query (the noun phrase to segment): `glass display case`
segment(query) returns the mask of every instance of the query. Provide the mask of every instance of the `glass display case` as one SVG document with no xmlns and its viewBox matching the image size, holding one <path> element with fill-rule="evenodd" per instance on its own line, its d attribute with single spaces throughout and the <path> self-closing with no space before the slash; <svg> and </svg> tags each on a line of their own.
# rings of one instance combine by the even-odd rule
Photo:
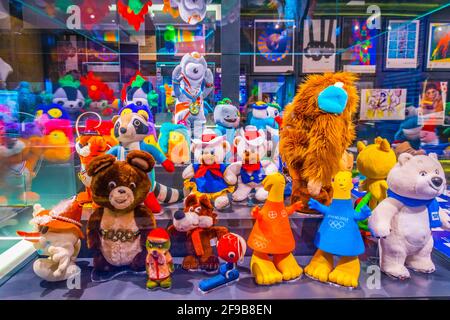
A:
<svg viewBox="0 0 450 320">
<path fill-rule="evenodd" d="M 449 196 L 445 180 L 450 178 L 450 111 L 447 93 L 450 79 L 450 6 L 447 0 L 379 1 L 373 4 L 364 1 L 306 0 L 153 0 L 66 0 L 0 0 L 0 299 L 278 299 L 450 297 L 449 222 L 424 227 L 435 242 L 431 255 L 436 267 L 424 270 L 433 274 L 406 271 L 411 278 L 396 283 L 380 264 L 379 241 L 367 224 L 355 229 L 365 248 L 359 256 L 357 284 L 330 286 L 333 281 L 318 281 L 305 267 L 316 257 L 319 231 L 328 220 L 321 210 L 314 210 L 308 201 L 291 208 L 299 187 L 312 195 L 313 184 L 295 185 L 308 174 L 307 169 L 293 170 L 311 163 L 324 163 L 313 173 L 351 171 L 351 210 L 360 210 L 358 203 L 366 201 L 374 216 L 382 200 L 393 196 L 387 172 L 373 178 L 362 172 L 358 158 L 366 145 L 377 144 L 395 156 L 391 167 L 402 165 L 401 153 L 439 160 L 430 186 L 439 192 L 425 203 L 418 193 L 413 206 L 426 209 L 435 198 L 440 208 L 440 219 L 448 219 Z M 256 275 L 258 250 L 250 243 L 259 222 L 255 207 L 263 208 L 271 202 L 269 180 L 278 175 L 284 178 L 275 184 L 283 189 L 279 218 L 290 212 L 287 229 L 278 229 L 277 223 L 268 224 L 268 228 L 282 238 L 292 230 L 293 248 L 290 252 L 304 274 L 270 287 L 259 285 Z M 330 93 L 320 86 L 334 78 L 330 104 L 354 105 L 353 113 L 345 122 L 350 131 L 339 135 L 332 119 L 320 134 L 315 131 L 314 118 L 325 114 L 331 119 L 340 118 L 343 111 L 327 111 L 320 106 L 322 98 Z M 241 256 L 239 267 L 223 259 L 218 242 L 232 241 L 229 234 L 240 236 L 233 243 Z M 150 278 L 152 261 L 170 261 L 169 281 Z M 151 231 L 158 230 L 158 248 L 162 251 L 161 239 L 170 239 L 170 250 L 153 259 Z M 318 158 L 325 151 L 349 158 L 344 170 L 330 159 Z M 373 189 L 367 190 L 362 186 L 375 181 L 381 185 L 383 197 L 375 206 Z M 222 288 L 236 278 L 220 278 L 223 268 L 231 268 L 241 280 Z M 130 213 L 139 220 L 128 229 L 116 226 Z M 316 198 L 328 206 L 332 202 L 332 176 L 318 187 L 330 186 L 327 200 Z M 207 284 L 219 289 L 199 291 L 213 272 L 217 278 Z M 196 272 L 186 272 L 186 256 L 194 260 Z M 245 157 L 262 149 L 255 163 L 247 163 Z M 224 153 L 220 163 L 208 163 L 201 157 L 209 153 L 216 161 Z M 188 230 L 182 226 L 191 215 L 198 221 Z M 317 114 L 303 116 L 310 104 L 318 107 Z M 285 148 L 290 142 L 298 154 L 294 160 Z M 389 163 L 388 154 L 369 160 Z M 351 141 L 342 147 L 330 137 Z M 206 229 L 215 234 L 206 240 L 201 238 Z M 156 224 L 141 223 L 152 214 Z M 372 276 L 380 277 L 379 286 L 372 286 Z M 60 254 L 52 266 L 47 258 Z M 276 219 L 277 213 L 271 209 L 268 219 Z M 172 289 L 147 291 L 165 285 Z M 330 75 L 319 82 L 314 75 Z M 304 160 L 311 154 L 317 155 L 317 160 Z M 122 256 L 136 254 L 129 262 Z M 250 245 L 243 253 L 242 241 Z M 354 90 L 354 97 L 341 88 Z M 308 150 L 313 143 L 323 146 Z M 133 205 L 120 207 L 130 199 Z M 295 139 L 287 135 L 295 129 Z M 354 75 L 354 83 L 345 82 Z M 271 274 L 269 269 L 258 274 Z"/>
</svg>

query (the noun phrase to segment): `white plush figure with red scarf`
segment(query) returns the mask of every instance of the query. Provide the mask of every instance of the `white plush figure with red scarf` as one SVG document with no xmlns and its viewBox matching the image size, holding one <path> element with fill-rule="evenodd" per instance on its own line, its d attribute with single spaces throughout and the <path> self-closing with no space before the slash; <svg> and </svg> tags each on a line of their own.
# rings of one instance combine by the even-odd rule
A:
<svg viewBox="0 0 450 320">
<path fill-rule="evenodd" d="M 191 148 L 194 155 L 194 163 L 188 166 L 183 172 L 183 179 L 185 179 L 185 188 L 196 194 L 203 194 L 207 195 L 217 209 L 223 209 L 230 205 L 228 194 L 235 189 L 225 181 L 231 180 L 233 175 L 229 173 L 227 166 L 224 162 L 226 154 L 230 151 L 230 146 L 225 136 L 217 136 L 213 130 L 206 130 L 200 139 L 193 139 Z"/>
<path fill-rule="evenodd" d="M 203 125 L 206 121 L 204 107 L 204 100 L 214 89 L 214 79 L 212 71 L 208 68 L 205 58 L 197 52 L 192 52 L 184 55 L 179 65 L 173 71 L 172 76 L 173 88 L 176 99 L 174 122 L 178 124 L 183 124 L 191 128 L 194 124 Z"/>
<path fill-rule="evenodd" d="M 245 130 L 241 128 L 239 135 L 235 137 L 234 144 L 238 161 L 233 163 L 229 167 L 227 177 L 227 182 L 232 185 L 237 183 L 237 188 L 232 197 L 234 201 L 242 201 L 247 199 L 252 190 L 255 190 L 255 199 L 262 202 L 267 199 L 268 193 L 263 187 L 262 182 L 266 176 L 271 173 L 277 172 L 277 166 L 270 160 L 263 159 L 266 155 L 268 148 L 267 137 L 263 130 L 258 130 L 253 126 L 247 126 Z"/>
</svg>

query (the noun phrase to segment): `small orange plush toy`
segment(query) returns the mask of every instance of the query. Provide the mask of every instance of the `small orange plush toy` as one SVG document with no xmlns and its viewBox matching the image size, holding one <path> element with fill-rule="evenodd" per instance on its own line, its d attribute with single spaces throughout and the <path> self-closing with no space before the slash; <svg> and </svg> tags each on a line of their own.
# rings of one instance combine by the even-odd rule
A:
<svg viewBox="0 0 450 320">
<path fill-rule="evenodd" d="M 332 188 L 331 184 L 332 178 L 339 170 L 342 157 L 344 152 L 351 144 L 355 136 L 352 115 L 356 110 L 359 100 L 356 88 L 354 84 L 357 79 L 355 75 L 345 72 L 320 74 L 308 76 L 305 82 L 299 86 L 298 92 L 293 101 L 286 109 L 283 118 L 282 130 L 280 130 L 280 153 L 286 164 L 293 181 L 291 203 L 300 201 L 305 204 L 304 212 L 312 213 L 317 211 L 308 208 L 307 204 L 311 196 L 325 205 L 329 205 L 332 197 Z"/>
</svg>

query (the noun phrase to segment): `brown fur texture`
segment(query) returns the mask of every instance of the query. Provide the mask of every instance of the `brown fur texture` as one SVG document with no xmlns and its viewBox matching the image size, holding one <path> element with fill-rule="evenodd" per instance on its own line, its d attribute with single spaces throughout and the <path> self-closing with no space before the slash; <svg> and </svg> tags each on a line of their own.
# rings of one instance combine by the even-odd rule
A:
<svg viewBox="0 0 450 320">
<path fill-rule="evenodd" d="M 286 109 L 283 118 L 283 124 L 280 133 L 280 153 L 288 168 L 293 181 L 293 187 L 291 199 L 291 204 L 301 200 L 305 204 L 304 212 L 314 212 L 306 206 L 311 194 L 308 189 L 308 182 L 320 183 L 322 187 L 319 194 L 313 197 L 322 203 L 329 204 L 332 196 L 331 179 L 339 170 L 341 159 L 344 152 L 351 144 L 355 137 L 354 126 L 352 122 L 352 115 L 356 111 L 359 100 L 358 94 L 354 82 L 358 79 L 354 74 L 345 72 L 329 73 L 321 75 L 309 75 L 305 82 L 299 86 L 298 92 L 293 101 Z M 317 101 L 319 93 L 329 86 L 333 85 L 337 82 L 342 82 L 348 95 L 347 105 L 342 114 L 330 114 L 319 109 Z"/>
<path fill-rule="evenodd" d="M 188 250 L 188 255 L 184 257 L 182 264 L 183 269 L 188 270 L 195 270 L 199 269 L 208 272 L 216 271 L 219 266 L 219 259 L 214 253 L 211 243 L 213 239 L 218 239 L 224 234 L 228 233 L 228 229 L 225 227 L 215 225 L 217 220 L 217 215 L 214 211 L 214 208 L 209 199 L 206 195 L 197 196 L 192 194 L 185 199 L 184 210 L 185 213 L 194 211 L 198 214 L 199 218 L 206 216 L 212 218 L 212 225 L 208 227 L 197 227 L 192 229 L 187 232 L 187 242 L 186 247 Z M 198 233 L 202 252 L 200 253 L 196 247 L 195 233 Z M 169 231 L 173 232 L 173 228 Z"/>
<path fill-rule="evenodd" d="M 87 227 L 87 246 L 94 251 L 94 268 L 101 271 L 111 271 L 115 266 L 108 262 L 102 252 L 102 245 L 110 240 L 104 240 L 102 244 L 100 231 L 103 217 L 106 209 L 118 218 L 129 214 L 133 215 L 134 221 L 140 231 L 139 238 L 141 250 L 133 259 L 129 267 L 134 270 L 145 270 L 145 264 L 146 252 L 145 243 L 148 232 L 157 226 L 153 214 L 142 203 L 150 190 L 151 184 L 147 174 L 153 167 L 155 162 L 151 155 L 142 151 L 131 151 L 127 156 L 126 161 L 117 161 L 114 156 L 108 154 L 97 157 L 90 163 L 87 169 L 89 174 L 92 178 L 91 186 L 93 199 L 100 207 L 90 216 Z M 120 188 L 129 188 L 132 192 L 134 199 L 126 208 L 117 209 L 110 201 L 110 195 L 114 190 Z"/>
</svg>

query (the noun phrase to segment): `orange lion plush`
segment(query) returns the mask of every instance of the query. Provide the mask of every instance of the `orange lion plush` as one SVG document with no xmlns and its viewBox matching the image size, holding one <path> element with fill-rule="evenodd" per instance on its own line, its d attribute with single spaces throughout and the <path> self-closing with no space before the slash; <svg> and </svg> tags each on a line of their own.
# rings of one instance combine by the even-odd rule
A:
<svg viewBox="0 0 450 320">
<path fill-rule="evenodd" d="M 358 78 L 351 73 L 340 72 L 308 76 L 305 82 L 299 86 L 298 92 L 293 101 L 286 109 L 283 117 L 284 121 L 280 133 L 280 153 L 288 168 L 293 181 L 291 203 L 301 202 L 305 204 L 304 212 L 315 212 L 306 205 L 311 197 L 328 206 L 332 197 L 332 177 L 339 171 L 341 159 L 346 148 L 350 146 L 355 136 L 354 127 L 352 121 L 352 115 L 356 110 L 359 99 L 354 83 Z"/>
</svg>

